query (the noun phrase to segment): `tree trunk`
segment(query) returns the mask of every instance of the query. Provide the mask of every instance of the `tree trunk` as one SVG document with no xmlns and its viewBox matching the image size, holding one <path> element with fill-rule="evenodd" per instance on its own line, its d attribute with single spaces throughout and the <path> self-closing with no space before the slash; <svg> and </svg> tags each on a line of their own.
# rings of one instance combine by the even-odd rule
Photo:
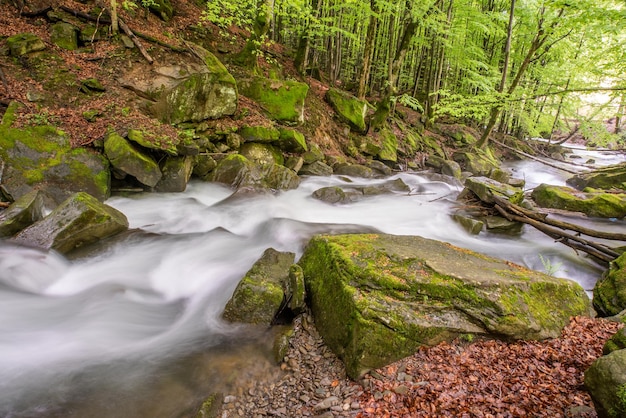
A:
<svg viewBox="0 0 626 418">
<path fill-rule="evenodd" d="M 412 38 L 415 33 L 418 26 L 418 22 L 416 18 L 411 15 L 411 0 L 407 0 L 405 13 L 410 17 L 405 22 L 403 33 L 399 39 L 395 53 L 390 61 L 388 72 L 387 87 L 385 94 L 377 108 L 371 120 L 370 127 L 374 129 L 380 128 L 388 118 L 391 108 L 391 100 L 396 91 L 396 86 L 398 78 Z"/>
<path fill-rule="evenodd" d="M 117 34 L 119 31 L 119 23 L 117 11 L 117 0 L 110 0 L 110 4 L 111 24 L 111 30 L 113 34 Z"/>
<path fill-rule="evenodd" d="M 369 82 L 372 61 L 374 49 L 374 43 L 378 20 L 375 14 L 377 13 L 376 2 L 375 0 L 371 0 L 370 7 L 371 8 L 364 50 L 363 55 L 363 59 L 359 81 L 359 85 L 357 95 L 358 99 L 364 99 L 367 93 L 367 89 Z"/>
</svg>

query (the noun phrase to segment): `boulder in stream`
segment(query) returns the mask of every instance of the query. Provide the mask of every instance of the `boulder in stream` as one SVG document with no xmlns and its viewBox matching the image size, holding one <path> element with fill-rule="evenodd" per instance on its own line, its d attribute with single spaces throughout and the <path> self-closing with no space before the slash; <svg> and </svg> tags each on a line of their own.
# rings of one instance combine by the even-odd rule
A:
<svg viewBox="0 0 626 418">
<path fill-rule="evenodd" d="M 610 190 L 611 189 L 619 189 L 626 190 L 626 163 L 615 165 L 604 167 L 590 172 L 579 174 L 567 180 L 567 184 L 579 190 L 583 190 L 587 188 Z"/>
<path fill-rule="evenodd" d="M 223 318 L 229 321 L 270 326 L 280 312 L 292 298 L 290 294 L 287 294 L 286 289 L 291 289 L 290 269 L 295 259 L 294 253 L 276 251 L 274 248 L 268 248 L 263 255 L 251 268 L 237 286 L 223 313 Z"/>
<path fill-rule="evenodd" d="M 46 217 L 23 230 L 12 239 L 16 242 L 25 245 L 39 247 L 45 249 L 53 249 L 61 253 L 67 253 L 81 246 L 93 243 L 103 238 L 109 237 L 128 229 L 128 221 L 125 215 L 116 209 L 100 202 L 92 196 L 82 191 L 73 195 L 57 207 Z"/>
<path fill-rule="evenodd" d="M 309 298 L 316 325 L 328 346 L 343 360 L 350 377 L 358 378 L 368 370 L 383 366 L 413 353 L 421 346 L 428 346 L 466 334 L 509 339 L 540 339 L 558 337 L 571 316 L 590 314 L 590 302 L 581 286 L 571 281 L 553 277 L 507 262 L 444 243 L 416 236 L 397 236 L 380 234 L 356 235 L 316 236 L 309 242 L 299 263 L 303 269 Z"/>
<path fill-rule="evenodd" d="M 626 214 L 626 194 L 617 194 L 601 192 L 593 192 L 585 193 L 569 187 L 541 184 L 534 189 L 532 193 L 532 197 L 538 206 L 548 208 L 560 209 L 569 211 L 580 212 L 592 217 L 615 218 L 623 218 Z"/>
</svg>

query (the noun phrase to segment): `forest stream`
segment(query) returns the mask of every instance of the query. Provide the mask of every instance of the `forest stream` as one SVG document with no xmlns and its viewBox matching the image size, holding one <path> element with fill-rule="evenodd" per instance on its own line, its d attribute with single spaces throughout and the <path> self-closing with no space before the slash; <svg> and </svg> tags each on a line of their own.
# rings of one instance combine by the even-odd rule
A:
<svg viewBox="0 0 626 418">
<path fill-rule="evenodd" d="M 380 232 L 402 235 L 418 235 L 447 242 L 539 270 L 575 280 L 590 293 L 603 268 L 527 225 L 519 236 L 483 232 L 471 236 L 450 218 L 460 204 L 455 198 L 462 189 L 461 183 L 445 182 L 427 173 L 396 173 L 411 188 L 411 192 L 368 197 L 348 205 L 332 205 L 313 199 L 310 194 L 321 187 L 346 184 L 371 185 L 388 179 L 369 180 L 337 176 L 304 178 L 298 189 L 275 194 L 232 196 L 232 190 L 216 184 L 192 182 L 184 193 L 136 195 L 110 198 L 106 203 L 122 211 L 129 218 L 130 232 L 73 254 L 71 258 L 0 243 L 0 416 L 6 417 L 146 417 L 175 417 L 212 393 L 224 389 L 245 360 L 267 361 L 270 356 L 266 329 L 254 331 L 223 322 L 219 317 L 239 280 L 268 247 L 300 254 L 311 235 L 323 233 Z M 531 160 L 505 163 L 515 176 L 525 178 L 527 189 L 541 183 L 564 184 L 569 174 Z M 624 155 L 573 150 L 585 159 L 593 157 L 600 166 L 624 160 Z M 624 220 L 587 220 L 594 228 L 626 232 Z"/>
</svg>

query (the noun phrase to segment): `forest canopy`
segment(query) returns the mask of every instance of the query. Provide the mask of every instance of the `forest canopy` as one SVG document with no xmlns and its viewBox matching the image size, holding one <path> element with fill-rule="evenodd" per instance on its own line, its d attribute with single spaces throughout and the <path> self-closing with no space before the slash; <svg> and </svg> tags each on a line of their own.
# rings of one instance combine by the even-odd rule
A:
<svg viewBox="0 0 626 418">
<path fill-rule="evenodd" d="M 322 77 L 332 85 L 351 91 L 360 98 L 368 98 L 378 109 L 373 121 L 386 119 L 395 103 L 399 102 L 422 113 L 426 125 L 450 117 L 484 129 L 483 144 L 493 130 L 521 136 L 551 136 L 557 133 L 578 132 L 600 144 L 624 141 L 620 135 L 626 88 L 626 14 L 624 2 L 609 0 L 430 0 L 418 2 L 406 0 L 208 0 L 202 18 L 226 29 L 235 26 L 248 30 L 251 34 L 241 62 L 254 66 L 260 57 L 271 63 L 273 58 L 264 45 L 275 41 L 292 49 L 295 63 L 301 73 Z"/>
</svg>

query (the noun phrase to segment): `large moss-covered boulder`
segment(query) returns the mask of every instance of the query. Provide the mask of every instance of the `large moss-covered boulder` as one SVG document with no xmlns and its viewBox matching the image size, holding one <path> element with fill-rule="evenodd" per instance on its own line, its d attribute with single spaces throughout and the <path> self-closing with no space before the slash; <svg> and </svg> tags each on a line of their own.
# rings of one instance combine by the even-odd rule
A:
<svg viewBox="0 0 626 418">
<path fill-rule="evenodd" d="M 18 199 L 6 209 L 0 213 L 0 237 L 8 237 L 14 235 L 35 222 L 41 220 L 44 216 L 44 200 L 41 192 L 37 190 L 33 190 Z"/>
<path fill-rule="evenodd" d="M 144 67 L 131 68 L 118 79 L 120 84 L 135 92 L 141 97 L 150 99 L 150 105 L 146 107 L 151 115 L 165 123 L 178 124 L 188 122 L 195 123 L 210 119 L 216 119 L 234 114 L 237 108 L 238 95 L 236 81 L 221 62 L 212 54 L 198 45 L 187 43 L 196 55 L 202 57 L 204 63 L 182 62 L 169 65 L 157 66 L 148 73 Z"/>
<path fill-rule="evenodd" d="M 596 283 L 593 292 L 593 306 L 600 316 L 611 316 L 616 315 L 626 309 L 626 252 L 610 263 L 610 267 Z"/>
<path fill-rule="evenodd" d="M 331 106 L 340 120 L 348 124 L 352 130 L 363 134 L 367 129 L 365 118 L 367 114 L 368 107 L 368 103 L 355 97 L 344 91 L 335 88 L 331 88 L 327 90 L 325 97 L 326 100 Z"/>
<path fill-rule="evenodd" d="M 128 221 L 124 214 L 116 209 L 102 203 L 92 196 L 82 191 L 71 196 L 57 207 L 46 217 L 23 230 L 12 239 L 18 243 L 48 249 L 53 249 L 62 253 L 67 253 L 78 247 L 96 242 L 100 239 L 114 235 L 128 229 Z"/>
<path fill-rule="evenodd" d="M 374 178 L 374 171 L 369 167 L 364 165 L 358 164 L 340 163 L 335 166 L 333 170 L 335 174 L 349 176 L 365 178 Z"/>
<path fill-rule="evenodd" d="M 63 22 L 58 22 L 50 27 L 50 31 L 51 41 L 56 45 L 64 49 L 73 51 L 78 48 L 78 28 L 71 24 Z"/>
<path fill-rule="evenodd" d="M 290 280 L 289 275 L 290 269 L 295 259 L 295 253 L 279 252 L 270 247 L 247 273 L 237 286 L 232 297 L 228 302 L 223 313 L 223 318 L 229 321 L 265 325 L 271 325 L 282 307 L 289 300 L 285 295 L 285 290 Z"/>
<path fill-rule="evenodd" d="M 19 57 L 33 52 L 37 52 L 46 49 L 44 42 L 36 35 L 31 33 L 20 33 L 7 38 L 6 42 L 12 57 Z"/>
<path fill-rule="evenodd" d="M 35 189 L 45 191 L 46 199 L 56 205 L 64 200 L 75 192 L 84 191 L 103 201 L 110 196 L 110 169 L 108 161 L 101 154 L 87 148 L 72 148 L 66 135 L 55 127 L 49 126 L 26 127 L 18 129 L 9 126 L 12 105 L 5 115 L 4 123 L 0 125 L 0 167 L 0 186 L 15 200 Z"/>
<path fill-rule="evenodd" d="M 626 194 L 618 194 L 598 192 L 594 192 L 584 193 L 570 187 L 541 184 L 534 189 L 532 193 L 532 197 L 538 206 L 549 208 L 561 209 L 570 211 L 581 212 L 593 217 L 616 218 L 623 218 L 626 214 Z"/>
<path fill-rule="evenodd" d="M 329 176 L 333 174 L 333 168 L 321 161 L 316 161 L 308 164 L 304 164 L 298 173 L 301 175 L 324 176 Z"/>
<path fill-rule="evenodd" d="M 470 172 L 476 176 L 482 176 L 491 177 L 492 172 L 499 169 L 500 163 L 495 157 L 490 149 L 475 149 L 470 152 L 458 152 L 453 155 L 454 161 L 458 162 L 464 170 Z"/>
<path fill-rule="evenodd" d="M 118 172 L 133 176 L 141 183 L 150 187 L 154 187 L 162 177 L 162 173 L 157 162 L 149 155 L 116 133 L 110 133 L 106 138 L 104 142 L 104 151 L 111 164 Z"/>
<path fill-rule="evenodd" d="M 619 350 L 597 359 L 585 373 L 584 380 L 585 386 L 592 398 L 598 417 L 603 418 L 621 418 L 626 416 L 626 350 Z"/>
<path fill-rule="evenodd" d="M 161 178 L 155 187 L 155 191 L 160 192 L 182 192 L 186 190 L 186 187 L 192 173 L 194 160 L 191 156 L 179 157 L 168 157 L 161 165 L 160 169 L 162 173 L 162 177 Z"/>
<path fill-rule="evenodd" d="M 238 85 L 241 93 L 261 105 L 271 119 L 282 121 L 300 123 L 304 121 L 304 102 L 309 88 L 307 84 L 295 81 L 286 81 L 269 79 L 262 77 L 253 77 L 252 79 L 240 80 Z"/>
<path fill-rule="evenodd" d="M 615 165 L 598 169 L 590 172 L 579 174 L 567 180 L 567 184 L 580 190 L 587 188 L 610 190 L 611 189 L 621 189 L 626 190 L 626 163 Z"/>
<path fill-rule="evenodd" d="M 343 359 L 350 377 L 357 378 L 369 369 L 377 368 L 411 354 L 420 346 L 431 345 L 465 334 L 514 339 L 540 339 L 557 337 L 572 315 L 589 315 L 590 304 L 585 292 L 578 284 L 568 280 L 556 278 L 445 243 L 414 236 L 357 235 L 316 236 L 309 242 L 299 263 L 303 269 L 315 322 L 326 343 Z"/>
</svg>

